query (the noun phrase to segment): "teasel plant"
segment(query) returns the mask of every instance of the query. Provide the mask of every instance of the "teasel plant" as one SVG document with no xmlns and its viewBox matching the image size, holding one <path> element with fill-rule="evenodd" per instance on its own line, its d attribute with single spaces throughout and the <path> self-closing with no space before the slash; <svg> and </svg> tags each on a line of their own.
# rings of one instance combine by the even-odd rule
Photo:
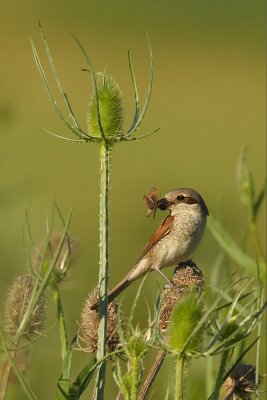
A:
<svg viewBox="0 0 267 400">
<path fill-rule="evenodd" d="M 138 395 L 138 400 L 145 399 L 163 363 L 164 359 L 168 353 L 166 350 L 166 343 L 168 340 L 168 332 L 172 314 L 177 305 L 185 300 L 189 294 L 195 295 L 195 299 L 203 295 L 204 279 L 201 271 L 192 260 L 187 260 L 179 264 L 176 268 L 170 285 L 166 285 L 162 293 L 162 299 L 157 319 L 157 324 L 160 336 L 160 342 L 164 343 L 163 348 L 159 350 L 155 360 L 146 378 Z M 187 310 L 185 314 L 181 316 L 181 326 L 179 326 L 179 330 L 186 332 L 188 325 L 188 321 L 184 321 L 184 317 L 190 319 L 193 313 Z M 182 368 L 176 376 L 179 380 L 176 386 L 183 383 L 183 375 L 184 369 Z M 185 322 L 185 330 L 182 329 L 183 322 Z M 175 330 L 174 324 L 170 329 Z M 192 329 L 191 325 L 188 329 Z M 178 313 L 181 311 L 174 311 Z M 200 305 L 199 312 L 201 309 Z"/>
<path fill-rule="evenodd" d="M 266 197 L 266 181 L 259 190 L 257 190 L 252 172 L 247 162 L 248 152 L 247 147 L 243 147 L 240 153 L 237 164 L 237 185 L 240 201 L 245 207 L 247 217 L 244 224 L 244 241 L 240 245 L 215 216 L 211 215 L 208 222 L 208 228 L 219 245 L 221 250 L 215 263 L 211 279 L 210 286 L 213 290 L 213 294 L 217 291 L 219 272 L 223 267 L 227 266 L 227 258 L 240 268 L 234 275 L 242 275 L 244 272 L 248 277 L 252 278 L 252 283 L 248 284 L 253 288 L 249 296 L 253 296 L 250 301 L 250 305 L 253 305 L 250 316 L 252 316 L 254 310 L 254 317 L 259 312 L 259 318 L 254 319 L 255 327 L 253 324 L 254 337 L 256 334 L 256 341 L 252 344 L 256 346 L 255 373 L 255 395 L 257 400 L 259 397 L 258 386 L 260 358 L 260 353 L 261 339 L 263 331 L 262 324 L 262 317 L 266 318 L 266 305 L 264 288 L 266 284 L 266 258 L 264 255 L 263 244 L 257 230 L 258 220 L 262 206 Z M 233 348 L 229 351 L 226 351 L 222 356 L 217 384 L 212 398 L 217 398 L 219 394 L 220 379 L 225 379 L 224 370 L 225 369 Z M 207 398 L 209 392 L 212 391 L 212 371 L 214 368 L 214 356 L 208 359 L 206 378 Z M 237 357 L 241 355 L 245 345 L 246 338 L 236 346 L 235 353 L 239 353 Z M 236 321 L 233 317 L 231 323 L 234 325 Z M 243 277 L 238 285 L 241 285 Z"/>
<path fill-rule="evenodd" d="M 40 23 L 39 25 L 41 36 L 50 67 L 60 95 L 65 111 L 58 104 L 51 90 L 34 43 L 31 41 L 34 57 L 46 90 L 54 108 L 74 137 L 69 138 L 49 132 L 60 139 L 74 143 L 87 143 L 96 144 L 99 149 L 100 173 L 100 182 L 99 245 L 100 250 L 99 263 L 99 322 L 97 356 L 98 361 L 106 356 L 107 334 L 107 302 L 109 255 L 109 204 L 111 150 L 116 143 L 140 140 L 158 131 L 159 128 L 142 135 L 135 135 L 140 127 L 148 107 L 151 95 L 154 71 L 151 46 L 148 39 L 150 67 L 147 95 L 142 109 L 139 104 L 139 96 L 132 61 L 132 47 L 128 51 L 128 60 L 135 101 L 135 111 L 132 123 L 129 129 L 124 132 L 123 128 L 124 110 L 120 88 L 113 78 L 105 72 L 96 72 L 90 59 L 85 49 L 77 37 L 72 35 L 83 55 L 87 67 L 83 69 L 88 72 L 91 78 L 93 89 L 88 109 L 87 122 L 87 131 L 82 129 L 74 114 L 69 100 L 58 77 L 50 49 Z M 105 361 L 99 363 L 96 381 L 96 398 L 102 398 L 104 393 L 105 375 Z"/>
<path fill-rule="evenodd" d="M 238 277 L 238 271 L 231 273 L 218 288 L 207 287 L 216 293 L 210 303 L 202 293 L 203 285 L 203 278 L 200 271 L 192 261 L 188 260 L 177 268 L 173 278 L 174 286 L 167 286 L 163 292 L 163 301 L 154 318 L 158 321 L 155 325 L 159 327 L 157 338 L 150 347 L 155 346 L 157 341 L 159 349 L 155 362 L 152 366 L 138 394 L 138 400 L 147 398 L 148 392 L 152 385 L 163 362 L 165 357 L 170 357 L 174 360 L 175 368 L 175 385 L 172 394 L 173 398 L 179 400 L 188 398 L 186 381 L 185 374 L 194 360 L 201 358 L 206 360 L 206 366 L 212 358 L 214 370 L 218 370 L 217 376 L 212 379 L 211 392 L 206 395 L 209 400 L 218 400 L 223 386 L 231 372 L 243 359 L 251 349 L 259 343 L 262 332 L 258 332 L 266 307 L 266 302 L 262 301 L 259 304 L 259 294 L 253 279 L 246 277 Z M 254 388 L 257 394 L 258 386 L 257 380 L 259 375 L 255 374 Z M 194 279 L 189 280 L 192 276 L 192 266 L 194 270 Z M 251 342 L 246 347 L 246 341 Z M 261 289 L 260 297 L 264 293 Z"/>
<path fill-rule="evenodd" d="M 11 367 L 25 394 L 28 399 L 35 399 L 37 398 L 33 391 L 27 382 L 24 375 L 29 365 L 29 350 L 37 340 L 41 339 L 44 333 L 44 326 L 46 311 L 46 293 L 48 289 L 52 290 L 57 310 L 57 315 L 59 323 L 62 347 L 62 357 L 64 357 L 64 348 L 67 344 L 65 324 L 63 309 L 59 293 L 59 284 L 65 277 L 70 266 L 71 242 L 68 232 L 72 212 L 70 212 L 66 221 L 65 221 L 57 204 L 55 203 L 52 209 L 47 228 L 47 236 L 45 242 L 38 247 L 34 243 L 30 227 L 28 211 L 26 211 L 26 233 L 28 246 L 26 250 L 28 271 L 15 278 L 8 291 L 5 305 L 3 329 L 1 333 L 1 348 L 5 357 L 1 359 L 1 369 L 3 372 L 1 377 L 0 394 L 0 399 L 3 400 L 5 397 L 9 379 L 10 377 Z M 53 232 L 55 213 L 58 213 L 63 227 L 61 234 Z"/>
</svg>

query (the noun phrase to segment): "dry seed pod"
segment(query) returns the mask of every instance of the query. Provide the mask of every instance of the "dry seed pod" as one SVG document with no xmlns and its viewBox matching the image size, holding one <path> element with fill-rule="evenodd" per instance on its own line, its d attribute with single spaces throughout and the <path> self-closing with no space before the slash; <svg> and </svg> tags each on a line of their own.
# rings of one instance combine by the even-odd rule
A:
<svg viewBox="0 0 267 400">
<path fill-rule="evenodd" d="M 99 298 L 97 287 L 91 292 L 89 293 L 86 299 L 82 310 L 81 317 L 80 331 L 79 338 L 86 346 L 79 345 L 80 349 L 87 352 L 94 352 L 97 350 L 98 340 L 98 310 L 92 310 L 91 307 Z M 107 351 L 110 352 L 114 351 L 120 342 L 118 334 L 118 302 L 113 301 L 108 304 L 107 329 L 108 342 L 107 343 Z M 122 322 L 121 322 L 123 327 L 123 320 Z M 121 315 L 120 318 L 121 321 Z"/>
<path fill-rule="evenodd" d="M 160 314 L 159 324 L 160 328 L 164 331 L 167 327 L 169 322 L 171 313 L 174 307 L 180 299 L 187 294 L 189 290 L 195 290 L 201 295 L 203 291 L 204 279 L 201 271 L 192 260 L 186 260 L 178 265 L 175 270 L 174 275 L 171 281 L 175 286 L 168 285 L 164 288 L 162 304 Z"/>
<path fill-rule="evenodd" d="M 252 396 L 256 389 L 256 369 L 254 366 L 247 364 L 238 364 L 233 370 L 225 381 L 224 386 L 227 391 L 227 395 L 224 400 L 238 399 L 247 400 L 251 400 Z M 258 382 L 261 383 L 263 377 L 259 376 Z"/>
<path fill-rule="evenodd" d="M 23 318 L 31 297 L 32 291 L 34 287 L 35 283 L 34 278 L 30 274 L 26 274 L 20 276 L 15 279 L 13 283 L 9 289 L 6 302 L 5 315 L 5 330 L 8 335 L 15 336 L 18 329 Z M 41 297 L 30 319 L 28 324 L 25 328 L 23 335 L 29 338 L 33 335 L 40 334 L 40 331 L 42 328 L 45 316 L 45 302 L 44 297 Z"/>
</svg>

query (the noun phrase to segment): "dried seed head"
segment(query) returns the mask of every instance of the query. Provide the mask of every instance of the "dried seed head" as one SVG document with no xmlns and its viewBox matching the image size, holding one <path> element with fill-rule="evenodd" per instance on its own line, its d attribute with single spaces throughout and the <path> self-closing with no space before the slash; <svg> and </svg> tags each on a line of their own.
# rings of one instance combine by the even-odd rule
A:
<svg viewBox="0 0 267 400">
<path fill-rule="evenodd" d="M 171 281 L 176 287 L 168 285 L 164 288 L 163 295 L 163 299 L 160 314 L 159 324 L 160 328 L 164 331 L 167 327 L 170 320 L 170 316 L 173 309 L 176 304 L 180 300 L 188 294 L 188 292 L 194 290 L 201 295 L 203 290 L 204 281 L 202 273 L 200 270 L 192 260 L 186 260 L 178 265 L 175 270 L 174 275 Z"/>
<path fill-rule="evenodd" d="M 238 364 L 230 374 L 226 380 L 224 386 L 227 391 L 227 395 L 225 399 L 229 400 L 234 399 L 251 400 L 252 396 L 256 389 L 256 369 L 254 366 L 247 364 Z M 260 385 L 262 378 L 260 375 L 258 381 Z"/>
<path fill-rule="evenodd" d="M 89 293 L 85 301 L 82 311 L 81 316 L 80 333 L 79 338 L 84 342 L 85 346 L 80 346 L 80 349 L 89 352 L 94 352 L 97 350 L 98 340 L 98 311 L 91 309 L 92 304 L 98 301 L 99 297 L 97 287 L 91 292 Z M 113 301 L 108 304 L 107 329 L 108 342 L 107 343 L 107 351 L 110 352 L 114 351 L 120 342 L 118 334 L 118 302 Z M 122 326 L 124 324 L 122 320 Z"/>
<path fill-rule="evenodd" d="M 69 267 L 70 261 L 74 254 L 77 249 L 78 241 L 73 236 L 68 234 L 65 238 L 58 258 L 55 267 L 53 278 L 58 283 L 64 278 Z M 40 268 L 40 263 L 45 256 L 44 264 L 48 267 L 56 253 L 62 237 L 62 233 L 58 232 L 53 233 L 47 247 L 47 243 L 41 243 L 38 249 L 38 253 L 33 255 L 32 262 L 33 267 L 37 270 Z"/>
<path fill-rule="evenodd" d="M 35 284 L 34 278 L 30 274 L 26 274 L 16 278 L 13 283 L 9 289 L 7 297 L 5 312 L 5 330 L 8 335 L 12 336 L 16 335 L 18 329 L 24 316 L 26 310 Z M 39 334 L 44 322 L 45 314 L 45 302 L 44 297 L 41 297 L 30 319 L 28 324 L 25 328 L 23 335 L 29 338 L 35 334 Z"/>
<path fill-rule="evenodd" d="M 110 138 L 115 138 L 120 135 L 123 121 L 123 108 L 121 92 L 116 82 L 104 73 L 99 73 L 96 75 L 97 81 L 97 92 L 100 118 L 105 137 Z M 88 131 L 95 136 L 101 137 L 102 135 L 100 131 L 97 110 L 96 94 L 94 93 L 91 98 L 89 106 L 88 119 Z"/>
</svg>

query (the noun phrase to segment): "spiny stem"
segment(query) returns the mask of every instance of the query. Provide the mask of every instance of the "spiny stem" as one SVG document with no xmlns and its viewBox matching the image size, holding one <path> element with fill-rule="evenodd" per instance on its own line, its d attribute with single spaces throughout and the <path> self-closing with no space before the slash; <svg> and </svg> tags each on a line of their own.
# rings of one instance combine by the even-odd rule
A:
<svg viewBox="0 0 267 400">
<path fill-rule="evenodd" d="M 99 304 L 98 308 L 99 312 L 98 343 L 97 356 L 97 360 L 101 359 L 106 355 L 107 332 L 107 308 L 108 304 L 107 299 L 108 277 L 109 242 L 109 210 L 108 206 L 109 196 L 109 183 L 110 161 L 110 148 L 104 139 L 100 144 L 100 215 L 99 219 L 100 239 L 99 247 L 100 245 L 99 278 Z M 105 362 L 103 361 L 98 368 L 96 380 L 95 395 L 95 399 L 99 400 L 104 398 L 105 372 Z"/>
<path fill-rule="evenodd" d="M 176 375 L 175 394 L 175 400 L 183 400 L 184 398 L 184 370 L 185 362 L 185 358 L 182 354 L 182 356 L 178 356 L 176 360 Z"/>
<path fill-rule="evenodd" d="M 139 358 L 137 357 L 133 357 L 131 361 L 131 383 L 130 396 L 130 400 L 136 400 L 137 396 L 138 377 L 138 370 Z"/>
</svg>

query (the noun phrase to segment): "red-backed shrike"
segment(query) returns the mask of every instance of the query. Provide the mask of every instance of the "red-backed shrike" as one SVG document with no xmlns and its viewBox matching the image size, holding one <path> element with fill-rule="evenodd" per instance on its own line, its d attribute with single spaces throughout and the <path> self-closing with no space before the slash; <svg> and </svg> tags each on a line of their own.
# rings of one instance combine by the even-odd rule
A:
<svg viewBox="0 0 267 400">
<path fill-rule="evenodd" d="M 160 269 L 177 264 L 187 259 L 194 251 L 198 245 L 202 237 L 205 228 L 207 217 L 209 213 L 206 205 L 199 193 L 192 189 L 186 188 L 180 188 L 169 192 L 161 199 L 155 203 L 155 207 L 164 210 L 169 210 L 170 214 L 163 221 L 154 233 L 150 238 L 145 248 L 138 261 L 129 272 L 108 294 L 108 302 L 112 301 L 113 299 L 133 282 L 147 273 L 154 270 L 159 272 L 167 279 Z M 90 307 L 95 310 L 98 305 L 98 301 Z"/>
</svg>

